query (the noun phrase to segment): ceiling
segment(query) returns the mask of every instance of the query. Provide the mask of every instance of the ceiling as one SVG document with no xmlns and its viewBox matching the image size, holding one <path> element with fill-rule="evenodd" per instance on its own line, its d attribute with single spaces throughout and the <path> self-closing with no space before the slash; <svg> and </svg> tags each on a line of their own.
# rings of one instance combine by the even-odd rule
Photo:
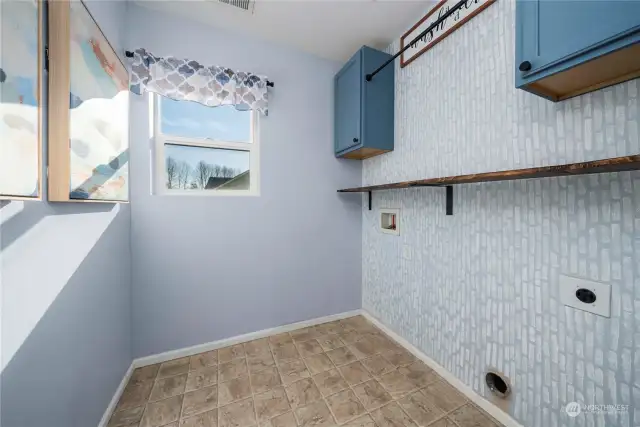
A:
<svg viewBox="0 0 640 427">
<path fill-rule="evenodd" d="M 295 47 L 321 57 L 338 61 L 345 61 L 364 44 L 377 48 L 384 48 L 422 17 L 429 5 L 429 1 L 404 0 L 256 0 L 253 13 L 213 0 L 195 1 L 189 0 L 156 1 L 136 0 L 139 5 L 173 14 L 180 15 L 220 28 L 237 31 L 271 41 Z"/>
</svg>

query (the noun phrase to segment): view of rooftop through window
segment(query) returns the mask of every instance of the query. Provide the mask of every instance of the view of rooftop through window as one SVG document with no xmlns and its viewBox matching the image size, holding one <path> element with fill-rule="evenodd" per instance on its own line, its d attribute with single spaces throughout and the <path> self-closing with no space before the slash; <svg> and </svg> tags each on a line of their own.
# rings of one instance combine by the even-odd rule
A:
<svg viewBox="0 0 640 427">
<path fill-rule="evenodd" d="M 177 143 L 165 143 L 166 188 L 171 189 L 194 190 L 248 190 L 250 186 L 249 172 L 250 166 L 250 152 L 245 150 L 184 145 Z M 231 106 L 208 107 L 194 102 L 172 100 L 160 96 L 160 109 L 161 115 L 160 132 L 165 135 L 213 142 L 236 143 L 251 143 L 251 113 L 247 111 L 240 111 Z"/>
</svg>

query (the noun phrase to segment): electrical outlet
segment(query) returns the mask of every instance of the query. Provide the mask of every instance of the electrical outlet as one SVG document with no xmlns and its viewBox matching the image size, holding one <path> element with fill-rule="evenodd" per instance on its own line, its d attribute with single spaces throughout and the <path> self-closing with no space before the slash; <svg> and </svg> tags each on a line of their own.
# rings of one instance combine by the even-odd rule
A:
<svg viewBox="0 0 640 427">
<path fill-rule="evenodd" d="M 560 275 L 560 292 L 561 302 L 565 305 L 605 317 L 610 317 L 611 295 L 611 285 L 563 275 Z"/>
</svg>

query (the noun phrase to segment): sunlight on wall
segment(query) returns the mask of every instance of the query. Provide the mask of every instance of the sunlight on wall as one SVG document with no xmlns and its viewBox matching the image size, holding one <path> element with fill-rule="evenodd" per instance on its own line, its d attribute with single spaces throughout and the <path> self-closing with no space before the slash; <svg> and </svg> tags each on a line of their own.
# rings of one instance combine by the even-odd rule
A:
<svg viewBox="0 0 640 427">
<path fill-rule="evenodd" d="M 26 232 L 2 252 L 0 276 L 2 280 L 1 315 L 1 339 L 2 371 L 6 367 L 88 254 L 98 241 L 120 210 L 120 205 L 115 205 L 110 211 L 69 213 L 62 215 L 50 215 L 45 217 Z M 14 216 L 20 213 L 12 210 L 5 212 L 9 206 L 2 208 L 1 221 L 7 222 L 6 215 Z"/>
<path fill-rule="evenodd" d="M 24 210 L 24 202 L 19 201 L 15 201 L 9 202 L 7 200 L 6 205 L 0 204 L 0 226 L 12 218 L 16 215 Z M 1 227 L 0 229 L 0 237 L 1 235 Z"/>
</svg>

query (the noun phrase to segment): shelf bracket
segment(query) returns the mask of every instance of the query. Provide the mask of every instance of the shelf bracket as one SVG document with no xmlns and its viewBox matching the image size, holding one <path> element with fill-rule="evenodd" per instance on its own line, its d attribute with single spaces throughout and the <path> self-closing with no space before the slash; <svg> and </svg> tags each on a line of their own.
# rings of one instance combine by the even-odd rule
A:
<svg viewBox="0 0 640 427">
<path fill-rule="evenodd" d="M 453 215 L 453 186 L 448 185 L 450 186 L 446 186 L 446 215 Z"/>
<path fill-rule="evenodd" d="M 370 191 L 368 191 L 368 210 L 371 211 L 372 209 L 372 192 Z"/>
</svg>

